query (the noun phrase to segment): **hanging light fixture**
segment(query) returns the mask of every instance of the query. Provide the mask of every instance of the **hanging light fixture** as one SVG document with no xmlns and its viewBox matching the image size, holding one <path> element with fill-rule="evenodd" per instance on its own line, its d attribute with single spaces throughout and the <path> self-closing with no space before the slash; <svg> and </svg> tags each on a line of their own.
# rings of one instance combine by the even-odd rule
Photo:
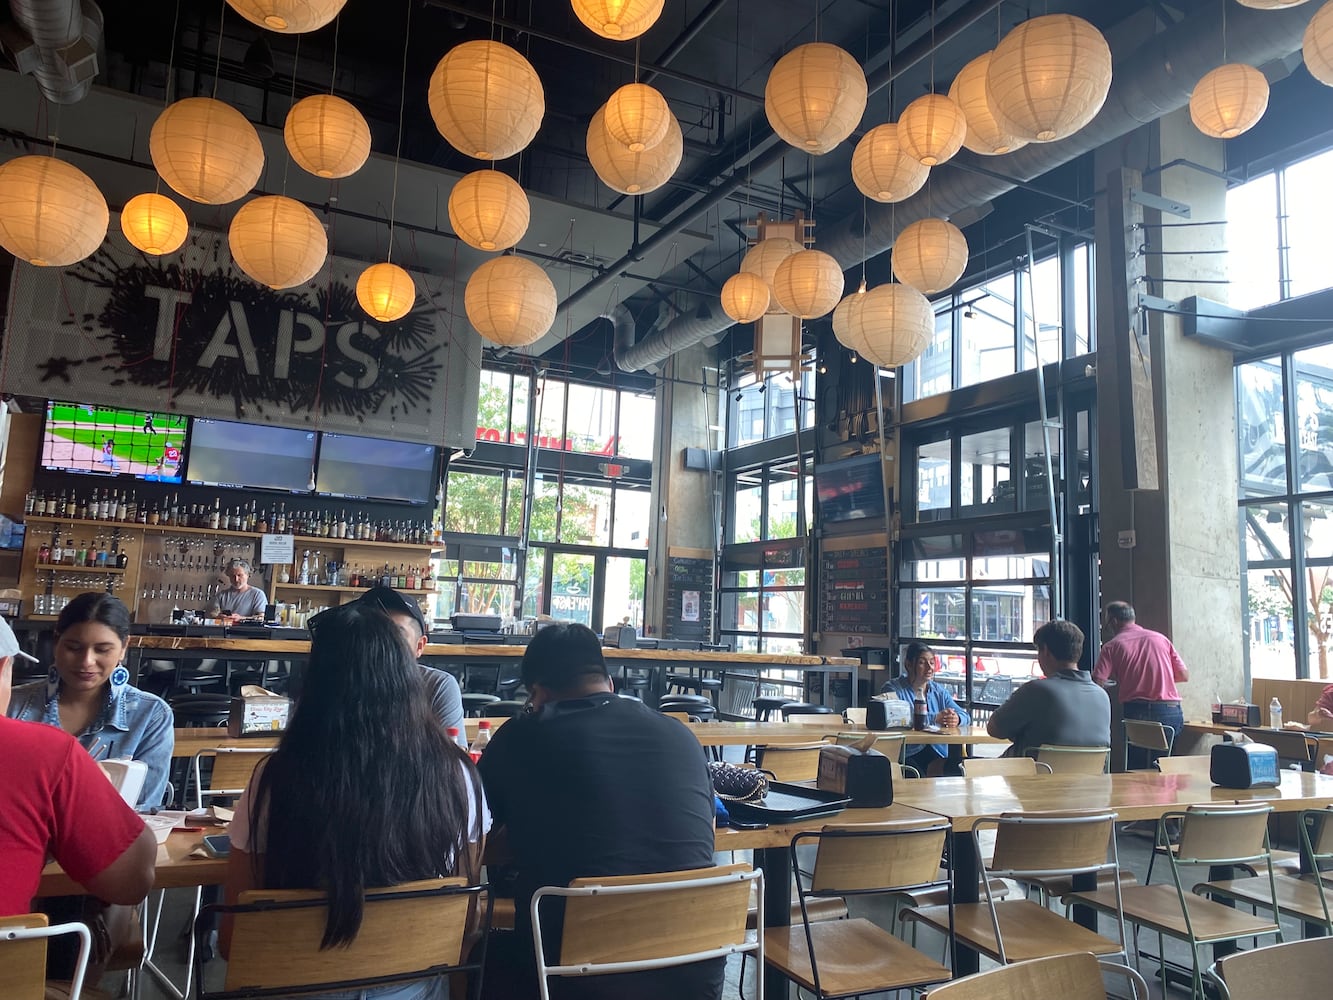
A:
<svg viewBox="0 0 1333 1000">
<path fill-rule="evenodd" d="M 899 141 L 899 126 L 891 122 L 872 128 L 858 143 L 853 154 L 851 167 L 854 183 L 865 196 L 882 203 L 900 202 L 919 191 L 929 176 L 930 168 L 906 152 Z"/>
<path fill-rule="evenodd" d="M 454 186 L 448 198 L 448 216 L 455 233 L 468 245 L 484 251 L 504 250 L 515 246 L 526 232 L 530 221 L 530 208 L 528 198 L 516 181 L 498 170 L 484 169 L 465 175 Z"/>
<path fill-rule="evenodd" d="M 528 260 L 510 255 L 487 260 L 473 274 L 466 284 L 464 306 L 469 320 L 480 335 L 495 344 L 510 347 L 526 346 L 539 340 L 553 325 L 557 306 L 557 296 L 554 286 L 542 268 Z"/>
<path fill-rule="evenodd" d="M 806 249 L 790 255 L 779 264 L 774 274 L 772 285 L 773 296 L 782 309 L 793 316 L 803 319 L 813 319 L 827 314 L 834 309 L 842 297 L 844 282 L 842 270 L 835 258 L 820 250 Z"/>
<path fill-rule="evenodd" d="M 960 107 L 966 121 L 966 135 L 962 144 L 973 153 L 989 156 L 1005 154 L 1026 145 L 1026 140 L 1006 132 L 1000 126 L 990 110 L 986 94 L 986 78 L 992 54 L 988 51 L 970 61 L 958 73 L 949 89 L 949 97 Z"/>
<path fill-rule="evenodd" d="M 439 62 L 430 79 L 428 97 L 430 112 L 440 133 L 458 152 L 482 160 L 504 159 L 519 152 L 531 142 L 540 126 L 545 108 L 543 87 L 532 65 L 517 51 L 504 43 L 476 39 L 456 45 Z"/>
<path fill-rule="evenodd" d="M 995 47 L 987 71 L 987 97 L 991 113 L 1002 131 L 1030 141 L 1049 142 L 1070 136 L 1090 121 L 1103 106 L 1112 80 L 1112 63 L 1110 49 L 1101 33 L 1088 21 L 1070 14 L 1051 14 L 1034 17 L 1015 26 Z"/>
<path fill-rule="evenodd" d="M 962 146 L 967 133 L 967 123 L 962 111 L 955 102 L 945 95 L 927 94 L 912 101 L 903 111 L 898 122 L 898 138 L 904 151 L 926 166 L 938 165 L 953 157 Z"/>
<path fill-rule="evenodd" d="M 737 323 L 752 323 L 757 321 L 767 312 L 771 297 L 770 288 L 759 275 L 743 271 L 731 276 L 723 285 L 720 294 L 721 307 L 726 315 Z"/>
<path fill-rule="evenodd" d="M 786 258 L 805 249 L 802 244 L 790 238 L 778 236 L 762 240 L 754 245 L 743 258 L 740 271 L 757 275 L 772 292 L 774 278 L 778 267 Z M 784 312 L 772 296 L 767 311 L 771 314 Z"/>
<path fill-rule="evenodd" d="M 865 303 L 866 287 L 864 279 L 857 291 L 843 298 L 833 312 L 831 323 L 835 338 L 845 346 L 850 346 L 849 340 L 857 322 L 857 315 Z"/>
<path fill-rule="evenodd" d="M 0 165 L 0 246 L 18 258 L 36 266 L 65 267 L 85 259 L 97 250 L 107 233 L 109 213 L 104 197 L 91 179 L 73 165 L 49 156 L 26 155 L 14 158 Z"/>
<path fill-rule="evenodd" d="M 849 136 L 859 123 L 866 107 L 868 90 L 864 72 L 854 58 L 841 48 L 827 43 L 815 42 L 799 46 L 778 60 L 768 78 L 765 90 L 765 112 L 774 131 L 792 146 L 815 155 L 827 154 Z"/>
<path fill-rule="evenodd" d="M 331 94 L 318 94 L 303 99 L 291 107 L 284 124 L 284 141 L 293 160 L 304 170 L 322 178 L 343 178 L 355 173 L 367 160 L 372 145 L 368 124 L 360 112 L 349 102 Z"/>
<path fill-rule="evenodd" d="M 232 258 L 243 272 L 257 282 L 275 289 L 292 288 L 309 282 L 323 267 L 328 254 L 327 236 L 321 223 L 311 210 L 299 202 L 281 195 L 259 196 L 242 205 L 229 226 L 229 242 Z"/>
<path fill-rule="evenodd" d="M 408 272 L 399 266 L 387 261 L 371 265 L 362 272 L 356 283 L 356 296 L 363 309 L 373 318 L 382 322 L 393 322 L 405 316 L 414 306 L 416 298 L 415 284 Z"/>
<path fill-rule="evenodd" d="M 926 294 L 933 294 L 951 287 L 960 279 L 967 265 L 969 254 L 967 243 L 962 231 L 948 221 L 937 218 L 927 218 L 906 226 L 894 242 L 892 254 L 892 272 L 899 281 Z"/>
<path fill-rule="evenodd" d="M 137 249 L 147 254 L 157 256 L 174 252 L 182 245 L 188 234 L 189 224 L 184 212 L 174 201 L 165 196 L 152 192 L 136 195 L 128 201 L 120 212 L 120 227 L 127 240 Z"/>
<path fill-rule="evenodd" d="M 226 0 L 231 7 L 249 21 L 257 25 L 277 32 L 293 34 L 314 31 L 332 22 L 348 0 Z"/>
<path fill-rule="evenodd" d="M 1199 130 L 1210 137 L 1222 139 L 1233 138 L 1249 130 L 1261 119 L 1268 106 L 1269 86 L 1263 74 L 1253 67 L 1239 63 L 1230 63 L 1218 67 L 1207 73 L 1195 87 L 1189 103 L 1191 119 Z"/>
<path fill-rule="evenodd" d="M 173 190 L 192 201 L 217 205 L 229 203 L 243 196 L 254 187 L 264 166 L 264 151 L 255 128 L 240 112 L 221 101 L 206 97 L 193 97 L 176 101 L 163 110 L 152 127 L 149 139 L 150 156 L 160 176 Z"/>
<path fill-rule="evenodd" d="M 1302 52 L 1307 69 L 1316 80 L 1328 86 L 1333 86 L 1333 0 L 1329 0 L 1315 14 L 1308 25 L 1303 37 Z"/>
<path fill-rule="evenodd" d="M 632 152 L 638 153 L 654 148 L 666 138 L 672 113 L 664 97 L 653 87 L 640 83 L 632 83 L 615 90 L 604 107 L 604 126 L 612 139 Z"/>
<path fill-rule="evenodd" d="M 898 283 L 889 283 L 879 286 L 858 297 L 865 301 L 849 312 L 846 338 L 842 343 L 876 365 L 887 368 L 896 368 L 909 363 L 919 357 L 929 344 L 934 330 L 934 313 L 927 299 L 916 289 Z"/>
<path fill-rule="evenodd" d="M 581 22 L 599 36 L 614 40 L 628 40 L 643 34 L 657 21 L 663 9 L 665 0 L 571 0 L 573 11 Z"/>
<path fill-rule="evenodd" d="M 605 107 L 595 113 L 587 131 L 586 150 L 590 163 L 598 177 L 609 187 L 623 194 L 647 194 L 665 185 L 680 165 L 683 153 L 683 135 L 675 116 L 668 116 L 667 135 L 657 146 L 636 153 L 610 138 L 605 125 Z"/>
</svg>

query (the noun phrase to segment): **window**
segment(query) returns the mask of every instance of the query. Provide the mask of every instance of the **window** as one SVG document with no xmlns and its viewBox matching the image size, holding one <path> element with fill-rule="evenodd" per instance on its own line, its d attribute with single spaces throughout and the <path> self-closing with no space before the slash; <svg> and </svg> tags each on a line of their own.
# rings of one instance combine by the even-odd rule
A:
<svg viewBox="0 0 1333 1000">
<path fill-rule="evenodd" d="M 776 464 L 766 468 L 738 472 L 732 480 L 732 513 L 728 525 L 728 542 L 740 543 L 797 537 L 798 513 L 797 469 L 795 461 Z M 807 521 L 813 517 L 813 482 L 808 466 L 804 482 L 804 503 Z"/>
<path fill-rule="evenodd" d="M 722 641 L 731 643 L 736 650 L 778 653 L 803 651 L 805 623 L 805 585 L 804 546 L 798 541 L 775 545 L 767 544 L 729 547 L 724 554 L 720 595 L 720 630 Z"/>
<path fill-rule="evenodd" d="M 752 371 L 743 371 L 733 376 L 730 394 L 722 394 L 721 399 L 727 411 L 727 447 L 732 448 L 793 434 L 796 424 L 796 405 L 800 402 L 802 430 L 813 428 L 815 420 L 815 379 L 813 370 L 805 369 L 800 374 L 800 393 L 798 398 L 796 380 L 789 371 L 770 375 L 761 382 Z"/>
</svg>

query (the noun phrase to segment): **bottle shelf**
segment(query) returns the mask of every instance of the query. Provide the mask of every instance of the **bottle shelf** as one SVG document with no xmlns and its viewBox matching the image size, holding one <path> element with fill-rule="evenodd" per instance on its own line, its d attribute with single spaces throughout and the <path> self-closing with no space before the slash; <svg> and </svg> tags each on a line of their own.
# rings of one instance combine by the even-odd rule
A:
<svg viewBox="0 0 1333 1000">
<path fill-rule="evenodd" d="M 124 575 L 128 570 L 122 568 L 105 566 L 97 567 L 82 566 L 70 564 L 55 564 L 37 563 L 34 568 L 38 571 L 78 572 L 96 574 Z"/>
<path fill-rule="evenodd" d="M 136 522 L 105 520 L 86 520 L 38 515 L 26 515 L 25 522 L 37 524 L 58 524 L 81 528 L 108 528 L 124 530 L 141 530 L 148 533 L 167 534 L 186 534 L 258 539 L 263 536 L 257 532 L 252 532 L 158 524 L 147 524 Z M 431 543 L 395 542 L 294 534 L 294 543 L 302 549 L 327 547 L 334 548 L 348 547 L 386 549 L 421 552 L 432 548 Z"/>
</svg>

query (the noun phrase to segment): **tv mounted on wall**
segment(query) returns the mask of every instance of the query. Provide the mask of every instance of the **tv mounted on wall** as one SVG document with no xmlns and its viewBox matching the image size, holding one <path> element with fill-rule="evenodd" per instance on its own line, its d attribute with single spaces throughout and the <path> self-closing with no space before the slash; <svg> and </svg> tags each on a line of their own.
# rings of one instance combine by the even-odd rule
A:
<svg viewBox="0 0 1333 1000">
<path fill-rule="evenodd" d="M 132 476 L 151 481 L 180 482 L 184 465 L 189 418 L 181 414 L 56 401 L 48 401 L 42 443 L 41 464 L 44 468 L 64 472 Z"/>
<path fill-rule="evenodd" d="M 855 520 L 884 518 L 886 514 L 886 501 L 881 460 L 877 454 L 864 455 L 815 466 L 815 488 L 820 520 L 823 524 Z"/>
<path fill-rule="evenodd" d="M 423 504 L 434 501 L 438 482 L 438 450 L 435 446 L 325 432 L 321 434 L 315 481 L 316 492 L 330 496 L 377 500 L 389 500 Z"/>
<path fill-rule="evenodd" d="M 298 493 L 309 492 L 312 488 L 317 432 L 313 431 L 200 418 L 195 418 L 192 423 L 186 478 L 190 483 L 212 486 L 264 489 Z"/>
</svg>

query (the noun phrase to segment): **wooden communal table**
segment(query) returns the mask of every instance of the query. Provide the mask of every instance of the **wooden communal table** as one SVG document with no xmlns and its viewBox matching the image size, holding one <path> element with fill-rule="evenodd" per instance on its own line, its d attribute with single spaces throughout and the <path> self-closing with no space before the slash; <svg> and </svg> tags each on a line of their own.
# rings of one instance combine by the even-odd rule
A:
<svg viewBox="0 0 1333 1000">
<path fill-rule="evenodd" d="M 768 745 L 787 745 L 818 741 L 829 735 L 842 734 L 868 735 L 870 731 L 864 727 L 840 722 L 837 715 L 829 715 L 827 725 L 768 722 L 704 722 L 687 724 L 703 746 Z M 929 744 L 955 746 L 979 744 L 1009 744 L 1009 740 L 989 735 L 983 726 L 968 726 L 934 732 L 898 729 L 884 731 L 883 735 L 903 735 L 909 745 Z"/>
</svg>

